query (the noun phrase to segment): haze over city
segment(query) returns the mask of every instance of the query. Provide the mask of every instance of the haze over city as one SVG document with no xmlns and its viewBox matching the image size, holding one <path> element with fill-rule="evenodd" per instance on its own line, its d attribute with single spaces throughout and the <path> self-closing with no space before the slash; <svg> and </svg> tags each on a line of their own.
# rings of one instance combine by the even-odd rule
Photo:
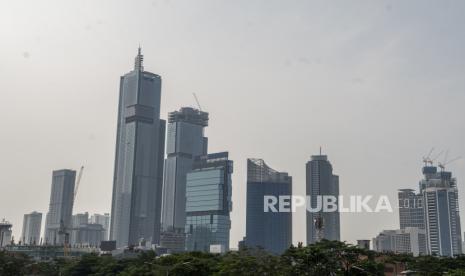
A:
<svg viewBox="0 0 465 276">
<path fill-rule="evenodd" d="M 183 106 L 198 107 L 192 94 L 196 93 L 203 110 L 209 113 L 209 125 L 206 129 L 210 152 L 229 151 L 229 158 L 235 162 L 232 178 L 231 248 L 245 235 L 246 158 L 263 158 L 272 168 L 289 173 L 293 178 L 293 194 L 305 196 L 305 163 L 322 148 L 323 154 L 327 154 L 339 179 L 340 193 L 344 195 L 388 195 L 394 205 L 397 200 L 397 190 L 401 188 L 417 189 L 421 176 L 422 159 L 433 146 L 438 151 L 450 149 L 449 158 L 465 155 L 465 112 L 462 106 L 465 99 L 463 17 L 465 3 L 453 1 L 376 1 L 328 2 L 240 1 L 85 1 L 65 3 L 61 1 L 0 1 L 0 34 L 1 40 L 0 63 L 2 131 L 0 137 L 0 215 L 13 223 L 13 236 L 20 237 L 23 214 L 36 210 L 46 213 L 48 209 L 52 170 L 66 168 L 78 170 L 81 165 L 86 166 L 74 207 L 74 212 L 110 213 L 115 159 L 116 125 L 120 76 L 133 69 L 138 46 L 142 47 L 145 69 L 162 76 L 161 118 Z M 358 239 L 371 239 L 382 229 L 398 228 L 398 212 L 365 214 L 341 214 L 341 239 L 352 242 Z M 460 201 L 465 197 L 465 161 L 460 159 L 446 167 L 457 179 Z M 303 210 L 293 217 L 293 242 L 305 241 L 305 214 Z M 459 208 L 464 215 L 465 203 Z"/>
</svg>

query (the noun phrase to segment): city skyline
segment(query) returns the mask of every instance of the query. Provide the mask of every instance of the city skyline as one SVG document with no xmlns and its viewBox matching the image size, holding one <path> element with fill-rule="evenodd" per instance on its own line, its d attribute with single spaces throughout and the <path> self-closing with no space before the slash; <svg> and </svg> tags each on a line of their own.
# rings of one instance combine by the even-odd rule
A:
<svg viewBox="0 0 465 276">
<path fill-rule="evenodd" d="M 342 5 L 324 13 L 328 19 L 322 18 L 306 4 L 300 3 L 285 9 L 274 1 L 264 11 L 242 1 L 251 10 L 241 16 L 243 6 L 231 4 L 224 8 L 211 4 L 214 11 L 206 12 L 204 2 L 181 15 L 177 24 L 165 16 L 178 4 L 142 3 L 143 8 L 118 3 L 106 14 L 103 7 L 95 6 L 98 12 L 79 19 L 73 16 L 68 19 L 59 14 L 69 15 L 69 9 L 59 5 L 41 18 L 19 4 L 12 4 L 12 12 L 0 18 L 22 23 L 7 31 L 0 70 L 5 79 L 5 100 L 10 103 L 0 112 L 11 119 L 6 123 L 1 145 L 3 154 L 0 161 L 5 171 L 0 177 L 3 193 L 23 196 L 23 204 L 8 197 L 0 203 L 0 210 L 11 210 L 1 216 L 12 222 L 15 239 L 20 237 L 22 215 L 35 210 L 45 213 L 50 190 L 50 174 L 53 169 L 86 167 L 75 206 L 76 212 L 109 212 L 114 153 L 118 77 L 132 65 L 130 60 L 139 40 L 147 55 L 147 69 L 164 77 L 161 117 L 166 118 L 168 112 L 183 106 L 196 106 L 191 94 L 196 92 L 202 105 L 211 115 L 212 125 L 207 131 L 212 152 L 228 149 L 235 164 L 233 203 L 231 241 L 232 246 L 245 234 L 245 228 L 239 222 L 244 215 L 245 159 L 251 157 L 259 157 L 292 175 L 295 194 L 304 195 L 304 164 L 321 144 L 341 176 L 341 194 L 384 193 L 395 201 L 399 188 L 416 186 L 422 156 L 432 146 L 451 150 L 458 155 L 464 154 L 463 80 L 459 78 L 464 60 L 460 51 L 464 44 L 459 32 L 463 19 L 452 9 L 446 18 L 435 11 L 435 5 L 404 3 L 364 4 L 364 12 Z M 341 215 L 341 239 L 352 241 L 372 237 L 382 229 L 389 229 L 398 223 L 398 213 L 385 215 Z M 200 20 L 200 27 L 212 22 L 227 29 L 233 35 L 226 37 L 211 23 L 207 33 L 193 27 L 183 32 L 185 26 L 211 14 L 216 15 L 211 21 Z M 464 199 L 465 165 L 461 159 L 448 167 L 458 177 L 459 198 Z M 76 39 L 95 42 L 81 47 L 61 41 L 57 35 L 65 35 L 72 32 Z M 296 227 L 306 214 L 294 215 L 294 242 L 305 241 L 305 231 Z M 125 13 L 159 14 L 132 21 L 122 20 L 127 27 L 116 21 Z M 118 30 L 128 33 L 128 39 L 119 45 Z M 421 6 L 421 12 L 411 18 L 406 11 Z M 285 26 L 273 26 L 276 18 L 288 21 Z M 257 33 L 264 42 L 249 43 Z M 42 28 L 50 23 L 58 24 L 49 32 Z M 267 45 L 275 35 L 282 37 L 280 41 Z M 109 40 L 98 38 L 107 29 Z M 207 37 L 214 37 L 215 41 L 198 42 Z M 45 72 L 53 71 L 59 77 L 52 78 Z M 144 26 L 153 26 L 155 32 L 147 32 Z M 432 36 L 439 38 L 431 43 L 425 41 Z M 352 225 L 371 224 L 361 229 Z M 356 21 L 347 25 L 347 16 Z M 270 25 L 275 27 L 272 35 L 268 32 Z M 157 32 L 160 38 L 151 38 Z"/>
</svg>

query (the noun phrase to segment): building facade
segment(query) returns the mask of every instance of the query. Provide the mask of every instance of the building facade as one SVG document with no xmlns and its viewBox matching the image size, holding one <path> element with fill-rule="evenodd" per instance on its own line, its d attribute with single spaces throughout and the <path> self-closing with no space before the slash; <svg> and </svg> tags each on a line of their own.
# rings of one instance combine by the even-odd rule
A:
<svg viewBox="0 0 465 276">
<path fill-rule="evenodd" d="M 423 202 L 423 195 L 415 193 L 414 189 L 400 189 L 398 192 L 399 207 L 399 211 L 400 229 L 404 229 L 407 227 L 415 227 L 421 229 L 425 229 L 425 224 Z"/>
<path fill-rule="evenodd" d="M 310 198 L 310 203 L 312 208 L 316 208 L 318 205 L 318 197 L 327 195 L 336 197 L 337 200 L 339 193 L 339 177 L 333 174 L 332 166 L 326 155 L 320 155 L 311 156 L 311 160 L 306 165 L 306 193 L 308 198 Z M 309 245 L 323 239 L 332 240 L 340 240 L 340 220 L 339 207 L 338 210 L 334 212 L 325 212 L 321 211 L 317 212 L 306 212 L 307 242 Z"/>
<path fill-rule="evenodd" d="M 138 244 L 139 240 L 143 239 L 152 243 L 158 243 L 160 232 L 161 204 L 165 132 L 165 121 L 160 119 L 161 83 L 161 76 L 145 71 L 143 67 L 143 58 L 140 48 L 135 60 L 135 69 L 121 77 L 120 84 L 114 177 L 110 234 L 110 239 L 116 240 L 118 247 Z"/>
<path fill-rule="evenodd" d="M 109 213 L 106 213 L 102 214 L 93 214 L 91 217 L 90 222 L 93 224 L 98 224 L 102 225 L 105 231 L 104 236 L 104 240 L 109 240 L 110 219 L 110 215 Z"/>
<path fill-rule="evenodd" d="M 423 170 L 424 179 L 420 180 L 420 192 L 423 197 L 425 224 L 427 238 L 428 253 L 443 256 L 454 256 L 462 253 L 462 243 L 460 219 L 459 211 L 458 194 L 456 179 L 452 177 L 452 173 L 442 170 L 438 172 L 436 167 L 424 167 Z"/>
<path fill-rule="evenodd" d="M 33 245 L 39 245 L 40 243 L 40 238 L 42 222 L 42 213 L 34 211 L 34 212 L 27 214 L 24 215 L 23 222 L 23 226 L 22 230 L 21 239 L 22 244 Z"/>
<path fill-rule="evenodd" d="M 373 250 L 380 252 L 408 253 L 412 253 L 414 256 L 425 255 L 427 254 L 426 241 L 426 233 L 424 229 L 420 229 L 415 227 L 405 227 L 407 228 L 396 230 L 385 230 L 380 233 L 377 237 L 373 239 Z"/>
<path fill-rule="evenodd" d="M 52 183 L 49 210 L 46 216 L 45 233 L 45 243 L 52 245 L 59 245 L 64 243 L 66 236 L 60 233 L 60 229 L 68 229 L 72 227 L 72 216 L 74 200 L 74 194 L 76 175 L 76 171 L 65 169 L 61 170 L 53 171 Z"/>
<path fill-rule="evenodd" d="M 0 220 L 0 248 L 4 247 L 11 244 L 12 236 L 12 230 L 11 230 L 13 226 L 12 224 L 4 219 L 3 218 L 1 222 Z"/>
<path fill-rule="evenodd" d="M 232 184 L 231 175 L 233 172 L 233 161 L 229 160 L 227 152 L 221 152 L 197 157 L 194 162 L 192 171 L 187 174 L 186 183 L 186 221 L 185 225 L 186 241 L 186 251 L 200 251 L 216 253 L 222 253 L 229 250 L 229 243 L 231 223 L 230 214 L 232 207 L 231 194 L 232 196 Z"/>
<path fill-rule="evenodd" d="M 262 159 L 247 159 L 247 186 L 246 221 L 246 235 L 242 244 L 251 248 L 260 247 L 274 254 L 280 254 L 289 248 L 292 243 L 292 212 L 264 212 L 264 199 L 265 195 L 278 197 L 283 196 L 292 196 L 292 177 L 284 172 L 279 172 L 267 166 Z M 292 204 L 290 201 L 288 207 L 292 209 Z"/>
<path fill-rule="evenodd" d="M 162 227 L 164 231 L 179 233 L 184 233 L 184 229 L 186 221 L 186 176 L 188 172 L 192 170 L 193 161 L 196 156 L 207 155 L 207 139 L 204 135 L 204 129 L 208 124 L 208 113 L 189 107 L 183 107 L 178 111 L 170 112 L 168 116 L 167 139 L 167 157 L 165 161 L 165 169 L 163 190 L 162 213 Z"/>
</svg>

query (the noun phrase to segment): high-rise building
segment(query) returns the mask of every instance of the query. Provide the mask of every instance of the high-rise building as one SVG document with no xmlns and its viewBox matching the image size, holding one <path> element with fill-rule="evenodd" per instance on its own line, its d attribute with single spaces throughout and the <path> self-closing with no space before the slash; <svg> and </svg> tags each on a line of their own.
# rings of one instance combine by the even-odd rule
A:
<svg viewBox="0 0 465 276">
<path fill-rule="evenodd" d="M 407 227 L 416 227 L 420 229 L 425 229 L 424 211 L 423 204 L 423 195 L 415 193 L 414 189 L 400 189 L 398 192 L 399 207 L 399 211 L 400 229 L 404 229 Z"/>
<path fill-rule="evenodd" d="M 24 215 L 22 232 L 21 237 L 21 241 L 23 244 L 34 245 L 39 245 L 40 241 L 41 228 L 42 224 L 42 213 L 34 211 L 34 212 L 27 214 Z"/>
<path fill-rule="evenodd" d="M 405 227 L 407 228 L 396 230 L 385 230 L 380 233 L 377 237 L 373 239 L 373 251 L 383 252 L 406 253 L 411 253 L 415 256 L 423 255 L 427 254 L 426 241 L 426 233 L 424 229 L 420 229 L 415 227 Z"/>
<path fill-rule="evenodd" d="M 292 212 L 264 212 L 264 202 L 265 196 L 273 196 L 279 199 L 280 196 L 287 197 L 292 196 L 292 177 L 284 172 L 279 172 L 267 166 L 262 159 L 247 159 L 247 184 L 246 233 L 243 244 L 248 247 L 260 247 L 267 251 L 276 254 L 280 254 L 289 248 L 292 243 Z M 290 199 L 288 203 L 289 208 L 293 208 Z"/>
<path fill-rule="evenodd" d="M 184 233 L 184 228 L 186 221 L 186 175 L 192 168 L 194 157 L 207 154 L 207 139 L 204 135 L 204 129 L 208 124 L 208 113 L 204 112 L 188 107 L 183 107 L 178 111 L 170 112 L 168 116 L 167 139 L 167 157 L 165 161 L 165 170 L 163 190 L 162 213 L 162 225 L 163 231 L 167 231 L 180 233 Z"/>
<path fill-rule="evenodd" d="M 0 220 L 0 248 L 4 247 L 10 244 L 11 244 L 12 236 L 12 230 L 11 230 L 13 225 L 9 222 L 4 219 L 3 218 L 1 222 Z"/>
<path fill-rule="evenodd" d="M 232 207 L 231 195 L 232 195 L 231 175 L 233 172 L 233 161 L 228 159 L 228 152 L 222 152 L 196 157 L 194 162 L 192 171 L 187 174 L 186 183 L 186 221 L 185 225 L 186 241 L 186 251 L 201 251 L 215 253 L 222 253 L 229 250 L 229 243 L 231 223 L 230 214 Z"/>
<path fill-rule="evenodd" d="M 105 230 L 103 224 L 93 223 L 90 221 L 88 212 L 73 215 L 72 220 L 72 228 L 70 241 L 71 245 L 76 246 L 89 246 L 96 247 L 100 246 L 101 241 L 105 240 Z"/>
<path fill-rule="evenodd" d="M 46 216 L 45 233 L 45 243 L 54 245 L 64 243 L 66 236 L 60 233 L 60 229 L 69 229 L 72 225 L 72 216 L 76 175 L 76 171 L 65 169 L 61 170 L 53 171 L 53 175 L 50 200 L 49 210 Z"/>
<path fill-rule="evenodd" d="M 165 126 L 165 121 L 160 119 L 161 83 L 161 76 L 143 70 L 143 58 L 140 48 L 135 60 L 135 69 L 121 77 L 120 85 L 114 177 L 112 204 L 110 239 L 117 241 L 117 247 L 138 244 L 141 239 L 155 244 L 159 242 L 160 229 L 161 201 L 163 178 L 163 170 Z"/>
<path fill-rule="evenodd" d="M 427 237 L 428 253 L 443 256 L 450 256 L 457 255 L 462 253 L 462 244 L 460 218 L 459 214 L 458 193 L 456 179 L 452 177 L 452 173 L 442 170 L 438 173 L 436 167 L 430 166 L 424 166 L 423 171 L 424 178 L 420 182 L 420 192 L 423 196 L 423 200 L 425 219 L 425 226 Z"/>
<path fill-rule="evenodd" d="M 310 200 L 311 207 L 315 209 L 318 205 L 318 200 L 322 200 L 322 196 L 334 196 L 336 199 L 336 204 L 338 204 L 337 199 L 339 195 L 339 177 L 333 174 L 332 166 L 326 155 L 311 155 L 311 160 L 306 163 L 306 192 L 307 196 Z M 322 239 L 333 240 L 340 240 L 340 220 L 339 207 L 335 212 L 324 212 L 324 210 L 317 212 L 311 212 L 307 211 L 306 216 L 307 238 L 307 243 L 312 244 Z"/>
<path fill-rule="evenodd" d="M 108 240 L 109 238 L 110 220 L 110 214 L 108 213 L 104 213 L 103 215 L 101 214 L 93 214 L 91 217 L 90 222 L 93 224 L 98 224 L 102 225 L 105 231 L 104 236 L 104 240 Z"/>
</svg>

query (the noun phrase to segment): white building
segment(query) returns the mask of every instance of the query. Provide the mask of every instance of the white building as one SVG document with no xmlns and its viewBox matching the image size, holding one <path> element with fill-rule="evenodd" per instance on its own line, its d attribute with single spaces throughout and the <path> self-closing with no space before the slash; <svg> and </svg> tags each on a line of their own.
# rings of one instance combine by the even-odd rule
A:
<svg viewBox="0 0 465 276">
<path fill-rule="evenodd" d="M 4 218 L 1 222 L 0 220 L 0 248 L 10 244 L 11 242 L 12 236 L 12 232 L 11 227 L 12 229 L 12 224 L 7 221 Z"/>
<path fill-rule="evenodd" d="M 109 236 L 110 220 L 110 214 L 108 213 L 104 213 L 103 215 L 101 214 L 95 214 L 91 216 L 90 223 L 94 224 L 98 224 L 102 225 L 105 231 L 104 236 L 104 240 L 109 240 Z"/>
<path fill-rule="evenodd" d="M 385 230 L 380 233 L 377 237 L 373 239 L 373 250 L 380 252 L 409 253 L 413 253 L 413 256 L 425 255 L 427 254 L 426 239 L 426 234 L 425 230 L 413 227 L 406 227 L 405 229 L 393 230 Z"/>
<path fill-rule="evenodd" d="M 27 214 L 24 215 L 22 232 L 21 236 L 21 240 L 22 244 L 33 245 L 39 245 L 40 241 L 41 228 L 42 224 L 42 213 L 34 211 L 34 212 Z"/>
</svg>

